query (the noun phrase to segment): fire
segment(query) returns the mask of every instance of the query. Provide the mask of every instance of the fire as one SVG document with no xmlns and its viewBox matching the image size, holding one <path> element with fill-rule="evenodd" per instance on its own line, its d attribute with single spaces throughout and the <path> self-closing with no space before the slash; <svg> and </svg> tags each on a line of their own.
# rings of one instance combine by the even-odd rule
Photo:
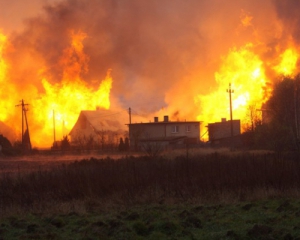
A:
<svg viewBox="0 0 300 240">
<path fill-rule="evenodd" d="M 57 136 L 62 136 L 67 135 L 69 130 L 73 127 L 78 117 L 81 110 L 93 110 L 97 108 L 103 108 L 108 109 L 110 105 L 109 95 L 112 84 L 112 80 L 109 70 L 105 79 L 99 83 L 99 86 L 95 89 L 87 85 L 81 78 L 81 73 L 87 71 L 87 67 L 88 57 L 84 54 L 82 42 L 86 36 L 86 34 L 82 32 L 78 32 L 76 35 L 73 31 L 71 34 L 72 39 L 70 47 L 65 50 L 60 63 L 64 69 L 62 83 L 55 84 L 51 84 L 45 78 L 41 81 L 45 90 L 45 94 L 41 95 L 39 99 L 33 101 L 32 116 L 34 117 L 34 121 L 39 123 L 39 131 L 42 136 L 48 136 L 48 140 L 54 138 L 51 133 L 55 123 Z M 43 145 L 44 137 L 40 138 L 36 137 L 35 140 L 38 145 Z"/>
<path fill-rule="evenodd" d="M 279 57 L 279 61 L 280 61 L 278 65 L 274 67 L 274 69 L 278 74 L 287 75 L 291 75 L 295 72 L 297 65 L 297 63 L 299 56 L 298 52 L 294 49 L 292 48 L 288 48 L 290 49 L 286 49 Z"/>
<path fill-rule="evenodd" d="M 6 72 L 6 68 L 7 68 L 6 64 L 3 58 L 3 51 L 4 45 L 6 41 L 6 36 L 0 33 L 0 82 L 3 82 L 5 77 Z"/>
<path fill-rule="evenodd" d="M 110 109 L 110 93 L 112 86 L 111 70 L 108 70 L 106 77 L 101 81 L 92 79 L 88 81 L 85 77 L 89 71 L 89 64 L 90 58 L 85 52 L 84 41 L 88 40 L 88 35 L 82 31 L 69 31 L 69 43 L 60 53 L 58 59 L 55 51 L 55 66 L 46 66 L 47 61 L 53 63 L 39 54 L 31 56 L 33 46 L 29 44 L 29 49 L 23 50 L 21 43 L 17 51 L 18 57 L 6 60 L 9 43 L 7 37 L 0 33 L 0 99 L 0 120 L 19 133 L 18 140 L 20 139 L 21 125 L 21 118 L 20 109 L 15 107 L 22 98 L 29 105 L 28 118 L 32 145 L 40 147 L 50 147 L 53 141 L 53 131 L 55 126 L 56 140 L 60 140 L 63 136 L 67 135 L 75 123 L 81 110 L 93 110 L 99 108 Z M 199 96 L 195 86 L 189 93 L 193 96 L 195 105 L 190 108 L 184 109 L 183 118 L 197 115 L 197 119 L 204 122 L 203 127 L 208 123 L 220 121 L 222 117 L 229 119 L 230 115 L 229 106 L 229 95 L 232 100 L 233 119 L 240 119 L 243 125 L 252 121 L 249 117 L 254 115 L 248 110 L 255 111 L 260 109 L 270 96 L 271 90 L 271 76 L 295 74 L 300 51 L 290 42 L 281 44 L 288 47 L 284 49 L 279 42 L 275 49 L 262 43 L 264 38 L 259 38 L 259 31 L 254 27 L 255 19 L 247 11 L 241 11 L 239 31 L 235 31 L 236 35 L 244 32 L 240 29 L 248 29 L 247 34 L 256 40 L 245 45 L 244 36 L 239 36 L 237 43 L 239 47 L 233 47 L 221 59 L 220 63 L 213 60 L 213 69 L 219 63 L 219 68 L 213 75 L 218 86 L 208 94 Z M 170 105 L 166 107 L 168 112 L 177 112 L 180 106 L 184 107 L 188 100 L 190 104 L 190 95 L 184 102 L 181 98 L 183 81 L 189 85 L 189 78 L 177 83 L 179 87 L 167 83 L 170 93 Z M 19 72 L 12 74 L 14 70 L 14 64 L 17 66 L 21 65 L 20 70 L 26 72 L 29 67 L 30 77 L 22 72 L 18 77 Z M 186 78 L 197 76 L 198 69 L 190 71 Z M 55 71 L 56 80 L 50 72 L 53 67 Z M 183 58 L 183 66 L 189 62 Z M 228 89 L 233 91 L 230 96 Z M 145 69 L 142 74 L 148 74 Z M 22 76 L 26 78 L 20 82 Z M 271 61 L 269 55 L 273 55 Z M 202 75 L 207 76 L 206 72 Z"/>
<path fill-rule="evenodd" d="M 214 92 L 208 95 L 198 95 L 195 99 L 196 104 L 201 104 L 201 113 L 197 118 L 205 123 L 220 121 L 220 117 L 227 117 L 228 120 L 230 115 L 229 105 L 230 106 L 228 93 L 225 92 L 231 82 L 233 91 L 232 95 L 232 101 L 233 119 L 240 119 L 242 123 L 242 127 L 248 125 L 252 120 L 250 116 L 254 117 L 252 111 L 254 106 L 256 112 L 259 112 L 263 104 L 267 101 L 271 94 L 271 82 L 267 77 L 265 71 L 265 65 L 261 59 L 259 54 L 255 54 L 252 43 L 247 45 L 239 49 L 233 48 L 228 54 L 228 55 L 222 58 L 222 63 L 219 71 L 215 73 L 215 79 L 218 84 L 218 89 Z M 282 52 L 271 67 L 276 73 L 276 75 L 292 75 L 296 73 L 299 54 L 294 48 L 288 48 Z"/>
<path fill-rule="evenodd" d="M 258 55 L 254 53 L 252 44 L 247 44 L 247 45 L 239 49 L 234 48 L 229 52 L 227 56 L 222 58 L 222 64 L 219 71 L 215 73 L 215 79 L 218 84 L 218 89 L 209 95 L 198 95 L 195 99 L 196 103 L 201 105 L 201 113 L 197 118 L 207 123 L 220 121 L 222 117 L 227 117 L 228 120 L 230 115 L 229 106 L 229 92 L 227 91 L 230 83 L 233 91 L 232 95 L 232 102 L 233 118 L 238 119 L 245 120 L 245 118 L 248 114 L 248 106 L 255 105 L 258 109 L 268 99 L 269 93 L 267 85 L 268 81 L 264 69 L 263 62 Z"/>
<path fill-rule="evenodd" d="M 83 46 L 83 40 L 88 36 L 83 32 L 79 31 L 78 33 L 74 33 L 74 31 L 70 31 L 71 39 L 71 46 L 65 49 L 63 53 L 63 55 L 60 60 L 60 64 L 64 71 L 63 72 L 63 77 L 62 81 L 65 82 L 72 82 L 77 81 L 80 83 L 82 83 L 80 76 L 81 73 L 86 73 L 88 70 L 88 62 L 89 58 L 85 53 L 84 55 Z"/>
<path fill-rule="evenodd" d="M 5 81 L 6 72 L 7 70 L 7 66 L 3 58 L 3 52 L 4 46 L 6 42 L 6 37 L 2 34 L 0 32 L 0 81 L 1 85 L 3 85 Z M 5 120 L 5 115 L 1 110 L 0 112 L 0 118 L 2 121 Z"/>
<path fill-rule="evenodd" d="M 6 62 L 4 56 L 8 43 L 7 41 L 7 37 L 3 34 L 2 34 L 0 30 L 0 100 L 1 98 L 0 105 L 0 121 L 6 122 L 12 115 L 12 113 L 9 114 L 10 110 L 15 108 L 14 101 L 5 101 L 9 99 L 14 99 L 16 91 L 13 84 L 10 83 L 7 78 L 8 71 L 9 67 Z"/>
<path fill-rule="evenodd" d="M 99 82 L 98 86 L 91 86 L 82 79 L 82 74 L 88 72 L 88 57 L 84 52 L 83 41 L 87 36 L 84 32 L 70 33 L 71 37 L 70 46 L 65 49 L 60 60 L 59 65 L 63 70 L 62 78 L 59 83 L 52 83 L 45 77 L 40 78 L 44 92 L 40 92 L 33 86 L 28 86 L 27 91 L 31 93 L 31 96 L 26 95 L 25 102 L 29 104 L 28 118 L 31 141 L 33 146 L 48 147 L 53 143 L 53 131 L 55 125 L 56 136 L 56 140 L 60 140 L 63 136 L 67 135 L 75 123 L 81 110 L 94 110 L 97 108 L 110 108 L 110 92 L 112 85 L 112 78 L 110 74 L 111 70 L 108 71 L 105 79 Z M 16 116 L 9 121 L 6 121 L 9 116 L 8 110 L 1 106 L 1 111 L 0 120 L 5 122 L 19 132 L 21 127 L 21 115 L 14 105 L 22 99 L 11 98 L 8 96 L 4 96 L 6 90 L 1 89 L 1 97 L 10 103 L 15 104 L 9 108 Z M 7 81 L 6 70 L 7 66 L 1 54 L 5 40 L 5 36 L 0 35 L 0 82 Z M 44 72 L 42 68 L 40 74 L 42 77 Z M 9 87 L 12 84 L 8 83 Z"/>
</svg>

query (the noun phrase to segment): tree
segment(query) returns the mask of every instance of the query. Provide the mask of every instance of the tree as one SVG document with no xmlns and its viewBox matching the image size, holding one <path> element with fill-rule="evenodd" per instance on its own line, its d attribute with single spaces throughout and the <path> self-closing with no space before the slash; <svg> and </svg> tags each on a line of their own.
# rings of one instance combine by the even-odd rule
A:
<svg viewBox="0 0 300 240">
<path fill-rule="evenodd" d="M 64 150 L 69 150 L 70 148 L 70 142 L 67 135 L 65 136 L 64 136 L 61 142 L 61 148 L 64 152 Z"/>
<path fill-rule="evenodd" d="M 124 150 L 127 151 L 128 151 L 130 146 L 129 145 L 129 139 L 127 136 L 125 139 Z"/>
<path fill-rule="evenodd" d="M 154 141 L 149 141 L 149 140 L 141 143 L 141 146 L 142 148 L 149 157 L 153 157 L 153 158 L 158 156 L 163 152 L 164 148 L 163 144 L 162 142 Z"/>
<path fill-rule="evenodd" d="M 119 151 L 124 151 L 125 150 L 125 146 L 122 136 L 120 139 L 118 150 L 119 148 Z"/>
<path fill-rule="evenodd" d="M 300 99 L 300 92 L 298 93 L 300 89 L 300 75 L 293 78 L 291 77 L 286 77 L 282 78 L 276 82 L 274 84 L 271 97 L 269 99 L 264 105 L 261 110 L 262 116 L 262 121 L 257 121 L 255 110 L 253 107 L 249 107 L 249 114 L 248 119 L 250 119 L 250 123 L 245 129 L 245 131 L 242 135 L 245 146 L 257 148 L 271 149 L 277 151 L 282 151 L 286 150 L 299 149 L 299 124 L 300 117 L 299 113 Z"/>
<path fill-rule="evenodd" d="M 249 105 L 247 109 L 246 119 L 244 129 L 247 132 L 253 132 L 256 128 L 257 126 L 261 125 L 262 121 L 261 116 L 261 111 L 262 110 L 258 109 L 257 104 L 253 103 L 254 104 Z"/>
<path fill-rule="evenodd" d="M 266 109 L 267 113 L 271 119 L 269 123 L 272 134 L 270 134 L 271 139 L 269 140 L 276 142 L 274 146 L 275 148 L 286 149 L 299 148 L 299 117 L 300 95 L 298 92 L 300 89 L 300 75 L 293 78 L 289 77 L 284 77 L 281 81 L 277 81 L 274 85 L 272 95 L 266 104 Z"/>
<path fill-rule="evenodd" d="M 1 151 L 0 152 L 0 156 L 1 154 L 8 155 L 12 155 L 12 146 L 10 142 L 6 137 L 1 134 L 0 135 L 0 147 Z"/>
</svg>

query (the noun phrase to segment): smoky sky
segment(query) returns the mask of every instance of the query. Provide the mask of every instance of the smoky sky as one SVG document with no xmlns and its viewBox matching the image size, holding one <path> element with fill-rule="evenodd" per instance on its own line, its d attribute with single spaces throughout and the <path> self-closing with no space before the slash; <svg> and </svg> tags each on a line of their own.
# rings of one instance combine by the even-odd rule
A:
<svg viewBox="0 0 300 240">
<path fill-rule="evenodd" d="M 282 21 L 284 25 L 285 30 L 285 34 L 287 34 L 291 33 L 294 39 L 297 43 L 300 43 L 300 31 L 299 27 L 300 23 L 300 17 L 299 13 L 300 5 L 300 1 L 296 0 L 274 0 L 274 4 L 276 8 L 276 11 L 278 16 Z"/>
<path fill-rule="evenodd" d="M 253 37 L 253 29 L 239 30 L 241 9 L 253 16 L 254 23 L 271 26 L 267 20 L 271 18 L 266 15 L 275 5 L 279 18 L 290 24 L 297 39 L 299 33 L 295 27 L 299 21 L 296 10 L 299 5 L 298 0 L 284 1 L 266 1 L 234 0 L 230 1 L 214 0 L 195 0 L 181 1 L 153 0 L 149 1 L 143 0 L 67 0 L 44 5 L 42 14 L 25 20 L 24 30 L 11 35 L 10 40 L 14 47 L 10 53 L 10 59 L 15 65 L 10 77 L 21 86 L 27 81 L 37 86 L 43 91 L 37 71 L 44 66 L 47 79 L 53 83 L 61 81 L 63 68 L 57 64 L 65 48 L 70 44 L 70 30 L 86 32 L 87 36 L 83 43 L 85 53 L 89 56 L 88 71 L 82 73 L 82 79 L 94 85 L 104 78 L 108 69 L 112 69 L 113 84 L 112 89 L 112 96 L 116 98 L 124 108 L 146 109 L 150 112 L 155 111 L 167 105 L 166 94 L 176 87 L 176 97 L 192 103 L 195 92 L 203 94 L 216 84 L 214 80 L 214 71 L 220 60 L 220 56 L 226 54 L 232 46 L 238 46 L 246 43 L 245 36 Z M 271 36 L 266 41 L 272 42 Z M 259 29 L 266 32 L 264 28 Z"/>
</svg>

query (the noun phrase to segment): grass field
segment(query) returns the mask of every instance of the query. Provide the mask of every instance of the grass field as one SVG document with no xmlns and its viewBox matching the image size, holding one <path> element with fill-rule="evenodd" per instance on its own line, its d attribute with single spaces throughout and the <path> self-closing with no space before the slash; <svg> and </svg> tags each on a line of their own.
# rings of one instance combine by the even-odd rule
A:
<svg viewBox="0 0 300 240">
<path fill-rule="evenodd" d="M 231 152 L 226 150 L 201 152 L 195 150 L 169 152 L 159 157 L 153 158 L 142 156 L 123 156 L 119 158 L 102 158 L 90 157 L 86 159 L 66 159 L 61 162 L 57 159 L 52 164 L 49 158 L 45 164 L 42 160 L 12 159 L 11 165 L 2 159 L 0 164 L 2 171 L 0 175 L 0 239 L 300 239 L 300 158 L 298 153 L 277 154 L 268 152 Z M 19 168 L 13 172 L 13 164 Z M 22 161 L 27 162 L 23 168 Z M 30 171 L 30 161 L 33 167 Z"/>
<path fill-rule="evenodd" d="M 69 213 L 52 215 L 40 213 L 12 216 L 5 218 L 0 221 L 0 237 L 3 239 L 154 239 L 274 239 L 300 239 L 300 201 L 297 199 L 290 199 L 270 200 L 265 200 L 250 202 L 243 202 L 232 204 L 205 205 L 194 203 L 169 204 L 147 205 L 121 206 L 103 210 L 100 205 L 98 210 L 95 202 L 94 208 L 89 211 L 83 212 L 70 211 Z"/>
</svg>

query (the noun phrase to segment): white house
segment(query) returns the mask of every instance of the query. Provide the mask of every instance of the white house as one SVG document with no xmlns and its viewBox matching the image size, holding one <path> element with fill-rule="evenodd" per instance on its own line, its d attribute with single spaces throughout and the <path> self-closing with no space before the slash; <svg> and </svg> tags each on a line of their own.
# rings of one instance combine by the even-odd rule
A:
<svg viewBox="0 0 300 240">
<path fill-rule="evenodd" d="M 169 121 L 168 116 L 164 116 L 163 121 L 159 121 L 157 116 L 154 118 L 154 122 L 142 123 L 134 123 L 128 124 L 129 128 L 129 134 L 130 144 L 131 148 L 136 150 L 140 149 L 143 145 L 153 143 L 163 145 L 164 147 L 169 146 L 189 144 L 195 144 L 199 143 L 200 139 L 200 121 Z"/>
</svg>

